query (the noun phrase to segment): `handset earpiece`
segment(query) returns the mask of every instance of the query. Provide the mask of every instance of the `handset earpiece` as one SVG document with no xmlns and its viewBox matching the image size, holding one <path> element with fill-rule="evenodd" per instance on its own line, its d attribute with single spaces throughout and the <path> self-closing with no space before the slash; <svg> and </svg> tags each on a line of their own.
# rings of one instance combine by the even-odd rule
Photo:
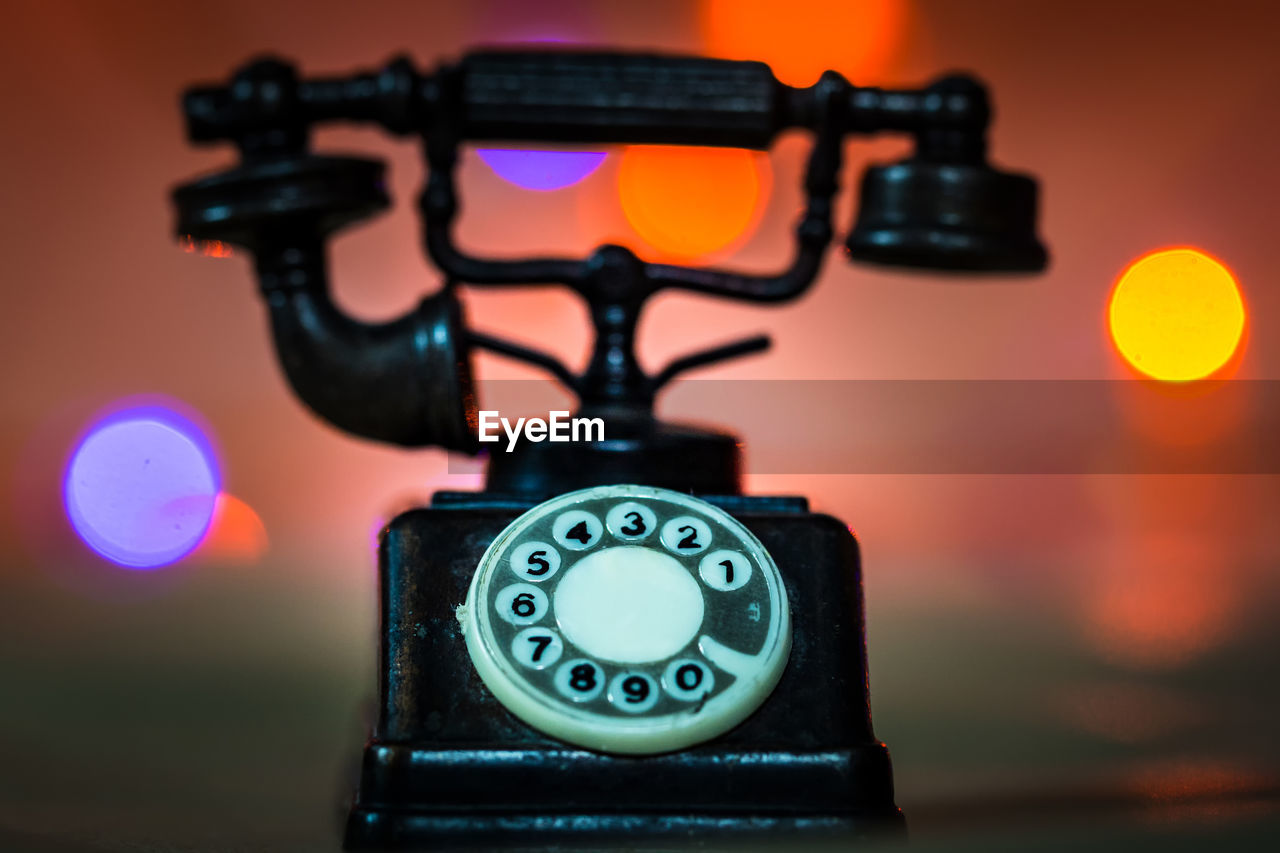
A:
<svg viewBox="0 0 1280 853">
<path fill-rule="evenodd" d="M 1036 236 L 1037 185 L 1029 176 L 997 170 L 988 164 L 938 162 L 915 157 L 891 164 L 869 167 L 863 176 L 857 222 L 845 243 L 850 260 L 897 266 L 953 271 L 986 272 L 1039 272 L 1047 265 L 1047 252 Z"/>
<path fill-rule="evenodd" d="M 383 212 L 391 203 L 385 187 L 385 163 L 379 159 L 349 156 L 327 156 L 287 151 L 249 159 L 242 165 L 196 179 L 175 189 L 173 197 L 177 211 L 175 229 L 179 235 L 200 241 L 220 240 L 258 253 L 284 241 L 310 238 L 321 241 L 342 228 Z"/>
<path fill-rule="evenodd" d="M 408 446 L 434 445 L 468 453 L 477 449 L 475 398 L 467 335 L 460 303 L 448 286 L 400 318 L 381 324 L 364 323 L 347 315 L 331 301 L 324 243 L 335 231 L 378 214 L 389 206 L 383 161 L 368 158 L 279 152 L 250 158 L 244 165 L 185 184 L 174 191 L 178 235 L 199 241 L 219 240 L 252 251 L 260 287 L 268 306 L 275 345 L 284 371 L 296 393 L 313 411 L 333 425 L 358 436 Z"/>
<path fill-rule="evenodd" d="M 1046 267 L 1049 255 L 1037 235 L 1038 185 L 1032 176 L 997 169 L 988 161 L 986 139 L 991 110 L 985 88 L 971 78 L 954 74 L 938 80 L 921 92 L 919 110 L 933 120 L 914 129 L 915 149 L 913 156 L 894 163 L 868 166 L 861 181 L 856 223 L 844 243 L 850 260 L 896 266 L 958 272 L 1040 272 Z"/>
</svg>

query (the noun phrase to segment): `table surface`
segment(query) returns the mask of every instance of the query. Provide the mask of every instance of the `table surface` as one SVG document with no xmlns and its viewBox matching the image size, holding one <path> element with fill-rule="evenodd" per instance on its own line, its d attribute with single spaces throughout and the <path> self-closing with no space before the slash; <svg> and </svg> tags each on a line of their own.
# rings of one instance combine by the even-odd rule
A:
<svg viewBox="0 0 1280 853">
<path fill-rule="evenodd" d="M 268 562 L 252 567 L 180 570 L 161 592 L 90 594 L 33 569 L 8 575 L 0 605 L 0 849 L 36 851 L 250 851 L 337 850 L 346 780 L 362 739 L 374 680 L 375 607 L 373 577 L 306 584 L 304 571 Z M 1053 616 L 1021 605 L 1015 596 L 988 597 L 954 589 L 908 594 L 869 577 L 869 629 L 876 733 L 892 747 L 899 804 L 906 810 L 914 843 L 925 849 L 1074 849 L 1085 837 L 1101 849 L 1275 848 L 1280 836 L 1280 748 L 1276 723 L 1280 629 L 1271 619 L 1255 619 L 1214 654 L 1179 667 L 1139 671 L 1102 662 Z M 1275 612 L 1273 598 L 1256 612 Z"/>
</svg>

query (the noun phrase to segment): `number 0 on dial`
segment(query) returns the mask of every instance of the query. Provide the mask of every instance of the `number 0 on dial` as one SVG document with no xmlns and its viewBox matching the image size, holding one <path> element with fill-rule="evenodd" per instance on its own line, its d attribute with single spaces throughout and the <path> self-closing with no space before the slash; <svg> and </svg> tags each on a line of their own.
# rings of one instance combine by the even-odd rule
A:
<svg viewBox="0 0 1280 853">
<path fill-rule="evenodd" d="M 745 526 L 716 506 L 683 494 L 650 487 L 619 484 L 573 492 L 545 502 L 516 519 L 493 541 L 481 560 L 459 614 L 469 653 L 481 680 L 508 710 L 540 731 L 570 743 L 603 752 L 646 754 L 680 749 L 715 737 L 738 724 L 768 697 L 785 668 L 790 649 L 790 618 L 785 587 L 771 556 Z"/>
</svg>

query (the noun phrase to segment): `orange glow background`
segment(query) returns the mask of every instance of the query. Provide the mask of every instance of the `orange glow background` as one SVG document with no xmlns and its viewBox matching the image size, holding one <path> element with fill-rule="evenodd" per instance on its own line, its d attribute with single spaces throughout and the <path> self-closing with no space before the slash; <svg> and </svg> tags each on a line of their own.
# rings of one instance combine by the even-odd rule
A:
<svg viewBox="0 0 1280 853">
<path fill-rule="evenodd" d="M 360 740 L 359 698 L 372 691 L 376 612 L 370 526 L 441 488 L 476 488 L 478 477 L 448 473 L 442 451 L 406 452 L 342 436 L 307 414 L 281 379 L 245 252 L 185 251 L 171 235 L 170 187 L 231 162 L 231 151 L 187 145 L 176 98 L 185 85 L 219 80 L 262 51 L 294 59 L 308 75 L 375 66 L 401 50 L 428 68 L 475 45 L 534 39 L 774 60 L 793 84 L 828 66 L 875 85 L 918 85 L 952 69 L 971 69 L 990 84 L 998 111 L 991 138 L 995 162 L 1039 176 L 1051 270 L 1027 281 L 965 284 L 925 274 L 850 266 L 833 247 L 818 285 L 796 304 L 760 307 L 663 294 L 644 315 L 640 360 L 651 368 L 705 344 L 767 329 L 775 350 L 700 374 L 721 379 L 1138 379 L 1120 360 L 1102 319 L 1115 278 L 1135 259 L 1159 246 L 1195 245 L 1230 266 L 1244 294 L 1249 334 L 1229 366 L 1230 379 L 1280 379 L 1280 263 L 1274 233 L 1280 6 L 994 0 L 840 3 L 521 3 L 147 2 L 15 4 L 0 35 L 3 277 L 8 316 L 0 348 L 0 634 L 0 692 L 21 698 L 0 711 L 0 756 L 26 773 L 27 811 L 0 811 L 0 828 L 37 832 L 66 796 L 101 804 L 68 820 L 64 832 L 152 838 L 281 838 L 332 840 L 328 810 L 340 768 Z M 1169 803 L 1169 791 L 1275 787 L 1280 776 L 1275 649 L 1280 647 L 1280 493 L 1275 476 L 756 476 L 747 479 L 750 492 L 801 493 L 854 527 L 863 545 L 876 732 L 893 748 L 900 800 L 925 836 L 952 832 L 998 814 L 1010 791 L 1100 790 L 1129 804 Z M 222 525 L 186 563 L 142 577 L 115 572 L 74 543 L 49 492 L 70 441 L 104 402 L 135 393 L 164 393 L 197 408 L 215 428 L 226 478 Z M 618 153 L 578 186 L 551 193 L 524 192 L 463 157 L 461 243 L 497 253 L 580 252 L 613 240 L 669 261 L 639 238 L 619 204 Z M 363 319 L 396 316 L 441 282 L 421 255 L 414 201 L 422 183 L 419 149 L 368 129 L 337 128 L 315 134 L 317 149 L 371 152 L 388 158 L 395 211 L 336 240 L 330 253 L 338 302 Z M 716 263 L 765 270 L 788 259 L 808 139 L 788 133 L 769 154 L 748 233 L 708 250 Z M 585 310 L 568 294 L 544 291 L 466 293 L 469 316 L 477 328 L 538 342 L 579 366 L 589 345 Z M 1206 424 L 1175 424 L 1162 415 L 1165 390 L 1140 380 L 1117 401 L 1137 433 L 1174 444 L 1227 434 L 1258 414 L 1239 398 Z M 902 139 L 851 143 L 838 208 L 837 241 L 847 232 L 861 166 L 907 153 Z M 146 738 L 166 738 L 176 753 L 162 768 L 121 771 Z M 482 354 L 477 371 L 487 379 L 537 375 Z M 100 709 L 105 736 L 70 707 Z M 681 412 L 714 423 L 714 411 Z"/>
</svg>

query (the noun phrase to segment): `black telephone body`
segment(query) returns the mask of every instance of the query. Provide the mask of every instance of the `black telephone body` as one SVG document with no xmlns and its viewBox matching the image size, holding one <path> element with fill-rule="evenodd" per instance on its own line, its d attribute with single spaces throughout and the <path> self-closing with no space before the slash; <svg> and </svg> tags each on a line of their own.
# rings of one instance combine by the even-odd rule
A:
<svg viewBox="0 0 1280 853">
<path fill-rule="evenodd" d="M 866 170 L 847 251 L 856 260 L 950 271 L 1033 272 L 1048 260 L 1036 233 L 1037 188 L 1032 177 L 995 170 L 985 158 L 990 110 L 983 85 L 956 74 L 917 90 L 856 87 L 831 71 L 807 89 L 782 85 L 762 63 L 629 53 L 487 49 L 422 75 L 404 58 L 367 73 L 304 80 L 285 62 L 264 58 L 242 68 L 227 85 L 190 89 L 182 101 L 191 140 L 236 142 L 241 163 L 176 189 L 177 233 L 188 240 L 228 242 L 251 251 L 279 357 L 294 390 L 319 416 L 352 434 L 411 447 L 433 445 L 471 454 L 479 449 L 470 353 L 476 347 L 540 366 L 580 398 L 579 415 L 602 418 L 607 440 L 574 444 L 525 442 L 491 457 L 481 492 L 445 492 L 392 520 L 381 534 L 378 712 L 346 827 L 348 849 L 713 843 L 783 836 L 860 836 L 901 830 L 888 753 L 871 729 L 859 549 L 847 524 L 811 511 L 804 497 L 743 495 L 739 441 L 732 434 L 662 422 L 652 412 L 658 390 L 686 370 L 765 349 L 768 338 L 751 338 L 697 352 L 648 375 L 635 358 L 635 330 L 645 300 L 665 287 L 758 303 L 791 301 L 812 285 L 832 237 L 831 214 L 846 136 L 898 131 L 915 139 L 912 157 Z M 803 128 L 813 135 L 794 259 L 783 271 L 766 275 L 644 262 L 623 246 L 603 245 L 587 258 L 485 259 L 463 252 L 451 238 L 459 205 L 453 170 L 464 142 L 709 145 L 767 149 L 780 131 Z M 424 246 L 447 283 L 403 318 L 374 326 L 347 317 L 330 299 L 323 242 L 332 232 L 389 206 L 380 160 L 310 153 L 309 129 L 336 121 L 366 122 L 422 141 L 428 173 L 421 201 Z M 473 331 L 464 322 L 459 294 L 464 287 L 565 285 L 585 298 L 597 333 L 592 357 L 581 375 L 534 347 Z"/>
</svg>

